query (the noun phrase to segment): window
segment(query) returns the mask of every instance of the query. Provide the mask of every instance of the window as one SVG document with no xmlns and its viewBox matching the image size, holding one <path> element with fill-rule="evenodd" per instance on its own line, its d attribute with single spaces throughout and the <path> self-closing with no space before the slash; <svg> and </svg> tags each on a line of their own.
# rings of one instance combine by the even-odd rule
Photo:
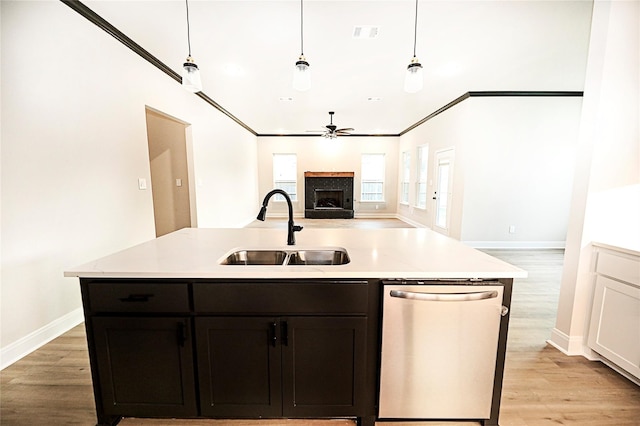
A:
<svg viewBox="0 0 640 426">
<path fill-rule="evenodd" d="M 428 153 L 428 145 L 423 145 L 418 147 L 417 152 L 417 182 L 416 203 L 416 207 L 422 208 L 426 208 L 427 192 L 427 175 Z"/>
<path fill-rule="evenodd" d="M 380 202 L 384 201 L 384 195 L 383 190 L 384 186 L 385 166 L 385 154 L 362 154 L 361 175 L 361 200 L 359 201 L 366 202 L 375 201 Z"/>
<path fill-rule="evenodd" d="M 273 154 L 273 172 L 274 188 L 278 188 L 284 190 L 290 197 L 292 201 L 297 201 L 297 158 L 296 154 Z M 284 197 L 280 194 L 276 194 L 273 200 L 281 201 L 285 201 Z"/>
<path fill-rule="evenodd" d="M 409 197 L 410 175 L 410 151 L 406 151 L 402 153 L 402 169 L 401 192 L 400 203 L 407 204 L 409 203 Z"/>
</svg>

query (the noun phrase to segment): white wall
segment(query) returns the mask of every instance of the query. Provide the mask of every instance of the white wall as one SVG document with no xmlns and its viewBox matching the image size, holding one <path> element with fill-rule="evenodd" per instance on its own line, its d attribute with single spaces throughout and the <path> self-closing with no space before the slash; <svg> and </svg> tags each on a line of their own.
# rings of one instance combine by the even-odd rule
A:
<svg viewBox="0 0 640 426">
<path fill-rule="evenodd" d="M 640 216 L 640 135 L 639 127 L 640 101 L 640 3 L 632 1 L 596 1 L 594 5 L 589 53 L 579 143 L 579 148 L 567 241 L 556 325 L 552 333 L 550 342 L 568 354 L 589 354 L 586 341 L 593 291 L 593 281 L 590 273 L 591 257 L 591 242 L 595 241 L 640 250 L 640 228 L 638 220 Z"/>
<path fill-rule="evenodd" d="M 461 240 L 471 243 L 476 242 L 486 247 L 493 244 L 504 247 L 564 247 L 569 212 L 582 100 L 578 97 L 565 97 L 551 98 L 531 97 L 527 98 L 470 98 L 470 138 L 465 145 L 464 166 L 465 180 L 463 218 Z M 515 226 L 515 233 L 508 233 L 511 225 Z"/>
<path fill-rule="evenodd" d="M 355 172 L 354 183 L 354 208 L 356 217 L 373 216 L 395 216 L 397 200 L 398 154 L 398 138 L 392 137 L 343 137 L 332 140 L 319 137 L 258 137 L 259 190 L 261 198 L 273 188 L 273 164 L 272 157 L 274 153 L 288 153 L 297 155 L 298 202 L 294 203 L 294 214 L 298 216 L 304 216 L 304 171 L 332 171 Z M 359 202 L 361 167 L 361 155 L 367 153 L 385 153 L 386 164 L 385 171 L 385 203 L 365 203 Z M 286 213 L 286 204 L 282 202 L 270 202 L 268 210 L 268 216 L 281 216 Z"/>
<path fill-rule="evenodd" d="M 416 146 L 429 143 L 428 195 L 426 211 L 414 208 L 413 184 L 410 194 L 410 206 L 398 205 L 399 214 L 408 219 L 430 227 L 432 223 L 433 199 L 435 180 L 435 152 L 448 147 L 455 147 L 454 183 L 452 213 L 451 236 L 478 247 L 563 247 L 568 219 L 582 98 L 576 97 L 472 97 L 437 116 L 416 129 L 401 137 L 400 152 L 410 150 L 412 157 L 412 182 L 415 178 Z M 515 225 L 516 233 L 509 233 L 510 225 Z"/>
<path fill-rule="evenodd" d="M 3 367 L 81 320 L 78 279 L 63 278 L 64 269 L 155 237 L 151 190 L 138 190 L 138 178 L 150 179 L 145 116 L 146 105 L 190 123 L 195 164 L 198 222 L 200 226 L 240 226 L 250 221 L 257 205 L 256 138 L 194 95 L 183 90 L 180 85 L 60 2 L 25 2 L 1 1 L 1 122 L 1 197 L 2 211 L 1 332 L 0 343 Z"/>
<path fill-rule="evenodd" d="M 460 240 L 463 209 L 462 203 L 465 185 L 463 167 L 459 163 L 464 160 L 464 150 L 465 142 L 469 137 L 469 104 L 465 101 L 437 116 L 401 137 L 399 147 L 399 161 L 402 161 L 402 152 L 409 151 L 411 156 L 411 169 L 409 199 L 409 205 L 398 204 L 398 213 L 401 218 L 418 226 L 432 227 L 434 207 L 435 203 L 433 199 L 435 180 L 435 153 L 443 149 L 454 148 L 456 152 L 454 168 L 453 185 L 452 211 L 450 229 L 450 236 Z M 426 209 L 414 208 L 416 201 L 417 157 L 417 147 L 425 144 L 429 145 L 427 176 L 427 204 Z"/>
</svg>

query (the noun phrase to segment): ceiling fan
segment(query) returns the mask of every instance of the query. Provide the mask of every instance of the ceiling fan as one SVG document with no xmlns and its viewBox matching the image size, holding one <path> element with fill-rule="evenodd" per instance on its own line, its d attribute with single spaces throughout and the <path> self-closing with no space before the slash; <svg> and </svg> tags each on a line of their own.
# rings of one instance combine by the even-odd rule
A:
<svg viewBox="0 0 640 426">
<path fill-rule="evenodd" d="M 322 130 L 322 136 L 330 139 L 334 139 L 338 136 L 350 135 L 350 131 L 351 132 L 355 130 L 352 128 L 346 128 L 338 129 L 336 125 L 333 124 L 333 118 L 334 112 L 329 110 L 330 120 L 330 124 L 325 126 L 326 130 Z M 315 130 L 311 132 L 316 132 Z"/>
</svg>

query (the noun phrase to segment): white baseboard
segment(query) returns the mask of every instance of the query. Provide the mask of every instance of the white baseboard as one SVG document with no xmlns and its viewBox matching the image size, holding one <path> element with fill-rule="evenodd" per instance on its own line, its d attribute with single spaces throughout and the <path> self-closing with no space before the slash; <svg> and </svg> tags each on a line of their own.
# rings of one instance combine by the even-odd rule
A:
<svg viewBox="0 0 640 426">
<path fill-rule="evenodd" d="M 465 244 L 474 248 L 487 249 L 565 249 L 565 241 L 461 241 Z"/>
<path fill-rule="evenodd" d="M 397 213 L 394 217 L 399 220 L 400 220 L 417 228 L 427 228 L 429 227 L 424 224 L 420 223 L 410 219 L 402 215 L 398 214 Z"/>
<path fill-rule="evenodd" d="M 583 356 L 587 357 L 584 350 L 584 336 L 569 336 L 556 328 L 553 328 L 551 334 L 551 338 L 547 342 L 568 356 Z"/>
<path fill-rule="evenodd" d="M 396 214 L 394 213 L 381 213 L 367 212 L 363 212 L 355 211 L 354 214 L 354 218 L 359 219 L 387 219 L 396 218 Z"/>
<path fill-rule="evenodd" d="M 582 336 L 576 336 L 570 337 L 561 331 L 554 328 L 552 331 L 552 337 L 546 341 L 567 356 L 582 356 L 591 361 L 600 361 L 635 384 L 640 386 L 640 378 L 636 377 L 606 358 L 595 352 L 589 348 L 584 346 Z"/>
<path fill-rule="evenodd" d="M 600 361 L 607 366 L 623 376 L 637 385 L 640 386 L 640 378 L 633 375 L 617 365 L 613 362 L 604 357 L 601 357 Z"/>
<path fill-rule="evenodd" d="M 0 350 L 0 370 L 2 370 L 64 333 L 76 326 L 84 321 L 83 308 L 78 308 L 61 317 L 1 349 Z"/>
</svg>

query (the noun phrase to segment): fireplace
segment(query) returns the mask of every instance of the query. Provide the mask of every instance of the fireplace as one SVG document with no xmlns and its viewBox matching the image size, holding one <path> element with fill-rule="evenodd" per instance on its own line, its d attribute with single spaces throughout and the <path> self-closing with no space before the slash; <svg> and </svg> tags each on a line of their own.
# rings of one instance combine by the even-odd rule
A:
<svg viewBox="0 0 640 426">
<path fill-rule="evenodd" d="M 354 172 L 305 172 L 305 218 L 354 218 L 353 201 L 353 184 Z"/>
<path fill-rule="evenodd" d="M 314 198 L 314 209 L 343 209 L 344 190 L 326 189 L 315 189 Z"/>
</svg>

